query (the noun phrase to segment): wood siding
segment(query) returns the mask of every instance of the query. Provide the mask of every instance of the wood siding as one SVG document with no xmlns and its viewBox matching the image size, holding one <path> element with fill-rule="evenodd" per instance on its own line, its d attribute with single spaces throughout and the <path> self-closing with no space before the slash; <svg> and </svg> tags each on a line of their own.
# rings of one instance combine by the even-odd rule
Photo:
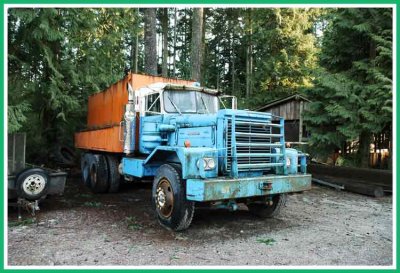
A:
<svg viewBox="0 0 400 273">
<path fill-rule="evenodd" d="M 307 140 L 301 135 L 304 135 L 302 114 L 308 106 L 308 101 L 301 99 L 297 99 L 293 98 L 292 100 L 286 101 L 269 107 L 262 110 L 264 112 L 272 113 L 274 115 L 282 117 L 285 119 L 285 140 L 288 142 L 301 142 Z"/>
<path fill-rule="evenodd" d="M 292 100 L 285 103 L 277 105 L 271 106 L 271 108 L 265 109 L 264 112 L 270 112 L 275 115 L 280 116 L 285 118 L 285 120 L 300 120 L 300 114 L 301 100 Z M 303 103 L 304 106 L 308 103 Z"/>
</svg>

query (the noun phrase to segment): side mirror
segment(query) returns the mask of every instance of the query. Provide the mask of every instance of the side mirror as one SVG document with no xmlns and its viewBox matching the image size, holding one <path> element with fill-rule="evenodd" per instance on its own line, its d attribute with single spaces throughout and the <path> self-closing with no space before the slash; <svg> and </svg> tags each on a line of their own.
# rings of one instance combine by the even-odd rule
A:
<svg viewBox="0 0 400 273">
<path fill-rule="evenodd" d="M 225 102 L 226 102 L 228 106 L 229 108 L 229 102 L 232 110 L 237 110 L 237 100 L 236 96 L 228 95 L 223 95 L 218 97 L 220 102 L 226 110 L 227 108 Z"/>
</svg>

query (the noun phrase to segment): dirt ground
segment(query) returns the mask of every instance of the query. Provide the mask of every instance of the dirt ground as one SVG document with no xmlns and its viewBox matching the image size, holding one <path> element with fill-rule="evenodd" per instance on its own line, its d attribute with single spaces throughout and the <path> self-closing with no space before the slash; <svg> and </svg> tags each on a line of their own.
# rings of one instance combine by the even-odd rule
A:
<svg viewBox="0 0 400 273">
<path fill-rule="evenodd" d="M 229 265 L 277 265 L 392 265 L 392 197 L 388 196 L 378 199 L 316 186 L 311 191 L 290 195 L 286 206 L 278 217 L 274 219 L 261 220 L 251 215 L 245 206 L 234 212 L 223 210 L 200 208 L 196 210 L 191 227 L 186 232 L 174 233 L 163 229 L 156 221 L 151 208 L 151 184 L 125 185 L 118 194 L 92 195 L 80 182 L 79 178 L 68 178 L 65 194 L 61 197 L 51 197 L 42 202 L 36 223 L 32 223 L 30 215 L 25 213 L 22 222 L 17 222 L 17 209 L 9 208 L 8 247 L 8 265 L 159 265 L 163 266 L 176 265 Z"/>
</svg>

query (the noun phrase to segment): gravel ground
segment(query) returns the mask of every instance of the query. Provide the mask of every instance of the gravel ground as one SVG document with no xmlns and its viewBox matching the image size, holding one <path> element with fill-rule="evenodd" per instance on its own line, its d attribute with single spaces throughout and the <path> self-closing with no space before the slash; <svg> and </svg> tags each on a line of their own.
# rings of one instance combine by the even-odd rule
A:
<svg viewBox="0 0 400 273">
<path fill-rule="evenodd" d="M 151 189 L 149 184 L 126 185 L 118 194 L 93 195 L 81 185 L 79 179 L 69 177 L 64 197 L 50 197 L 43 202 L 35 223 L 31 223 L 28 213 L 23 215 L 24 222 L 17 222 L 17 210 L 10 208 L 8 212 L 9 225 L 8 232 L 8 265 L 159 265 L 164 266 L 175 265 L 225 265 L 229 266 L 240 265 L 332 265 L 392 265 L 392 197 L 388 196 L 378 199 L 350 193 L 314 186 L 312 190 L 299 194 L 290 195 L 286 206 L 278 217 L 274 219 L 261 220 L 251 215 L 245 206 L 234 212 L 224 210 L 197 208 L 190 229 L 184 232 L 176 233 L 167 231 L 160 227 L 154 218 L 150 203 Z"/>
</svg>

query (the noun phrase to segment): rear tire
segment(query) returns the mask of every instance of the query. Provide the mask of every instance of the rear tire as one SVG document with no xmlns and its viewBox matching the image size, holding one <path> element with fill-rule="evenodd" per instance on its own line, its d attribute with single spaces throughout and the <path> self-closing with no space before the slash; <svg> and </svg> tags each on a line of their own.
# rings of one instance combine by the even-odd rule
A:
<svg viewBox="0 0 400 273">
<path fill-rule="evenodd" d="M 121 176 L 119 172 L 119 163 L 118 158 L 112 155 L 107 155 L 104 157 L 106 157 L 108 168 L 108 177 L 109 187 L 108 192 L 111 193 L 115 193 L 119 191 L 120 184 L 121 180 Z"/>
<path fill-rule="evenodd" d="M 272 218 L 278 215 L 283 207 L 285 206 L 287 199 L 287 194 L 279 194 L 272 197 L 272 205 L 268 205 L 268 202 L 266 198 L 263 199 L 265 200 L 248 203 L 247 206 L 250 212 L 255 215 L 261 218 Z"/>
<path fill-rule="evenodd" d="M 89 162 L 90 164 L 90 159 L 93 155 L 92 154 L 84 153 L 83 153 L 81 157 L 81 168 L 82 180 L 85 186 L 89 187 L 90 189 L 90 169 Z"/>
<path fill-rule="evenodd" d="M 106 193 L 109 187 L 108 178 L 108 169 L 106 160 L 105 156 L 97 154 L 90 154 L 89 161 L 89 175 L 90 187 L 93 193 Z"/>
<path fill-rule="evenodd" d="M 152 194 L 152 201 L 156 214 L 157 219 L 162 226 L 170 230 L 177 231 L 181 231 L 186 229 L 190 226 L 194 213 L 194 202 L 190 201 L 186 199 L 186 181 L 182 179 L 182 173 L 181 166 L 177 164 L 164 164 L 158 169 L 153 183 Z"/>
</svg>

